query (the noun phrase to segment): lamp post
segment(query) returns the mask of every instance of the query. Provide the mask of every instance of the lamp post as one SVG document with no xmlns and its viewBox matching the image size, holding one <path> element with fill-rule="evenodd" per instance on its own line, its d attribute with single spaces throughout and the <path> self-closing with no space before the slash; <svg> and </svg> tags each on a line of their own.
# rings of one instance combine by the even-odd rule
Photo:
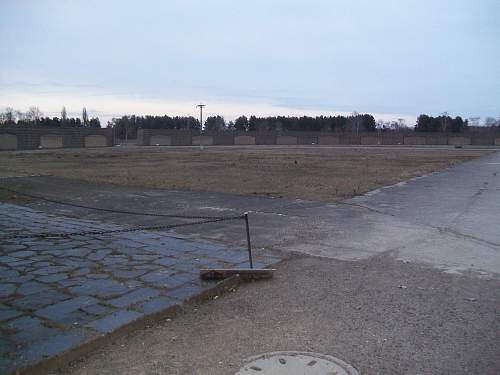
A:
<svg viewBox="0 0 500 375">
<path fill-rule="evenodd" d="M 200 108 L 200 137 L 199 141 L 200 151 L 202 148 L 202 139 L 203 121 L 203 109 L 206 105 L 201 103 L 195 106 Z"/>
</svg>

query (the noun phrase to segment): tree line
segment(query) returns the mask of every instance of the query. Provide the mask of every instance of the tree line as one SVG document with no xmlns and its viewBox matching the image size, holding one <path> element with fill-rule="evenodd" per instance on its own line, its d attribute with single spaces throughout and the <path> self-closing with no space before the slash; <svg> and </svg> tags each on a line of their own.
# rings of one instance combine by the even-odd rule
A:
<svg viewBox="0 0 500 375">
<path fill-rule="evenodd" d="M 423 114 L 417 118 L 417 122 L 415 127 L 415 131 L 420 132 L 451 132 L 456 133 L 465 131 L 468 127 L 468 122 L 466 119 L 465 121 L 459 116 L 453 118 L 447 115 L 443 115 L 436 117 L 430 116 Z"/>
<path fill-rule="evenodd" d="M 242 115 L 233 121 L 226 122 L 224 118 L 220 115 L 207 117 L 204 123 L 204 130 L 210 132 L 233 131 L 322 131 L 326 132 L 335 131 L 354 131 L 359 132 L 376 130 L 376 123 L 373 115 L 363 114 L 358 114 L 350 116 L 327 116 L 311 117 L 307 116 L 297 117 L 289 116 L 261 117 L 251 116 L 248 118 Z M 163 116 L 138 116 L 132 115 L 119 118 L 114 118 L 108 123 L 108 127 L 114 128 L 118 137 L 126 136 L 130 137 L 134 137 L 138 128 L 147 129 L 155 129 L 200 130 L 200 124 L 199 120 L 191 116 L 187 117 L 175 116 L 177 117 Z"/>
<path fill-rule="evenodd" d="M 179 116 L 171 117 L 166 115 L 162 116 L 154 116 L 150 115 L 142 116 L 130 115 L 132 116 L 123 116 L 119 118 L 114 118 L 108 122 L 107 126 L 113 128 L 117 137 L 122 139 L 129 138 L 135 138 L 137 134 L 137 130 L 140 128 L 145 129 L 161 129 L 184 130 L 200 130 L 200 124 L 199 120 L 191 116 Z"/>
<path fill-rule="evenodd" d="M 265 117 L 249 116 L 251 117 L 241 116 L 232 121 L 226 122 L 224 118 L 219 115 L 207 117 L 203 125 L 204 130 L 210 132 L 237 131 L 243 132 L 256 131 L 269 131 L 273 132 L 290 131 L 357 132 L 388 131 L 412 131 L 410 127 L 406 126 L 404 119 L 386 122 L 379 120 L 377 123 L 371 114 L 359 114 L 355 112 L 351 115 L 323 116 L 312 117 L 308 116 L 269 116 Z M 66 127 L 77 128 L 82 127 L 101 128 L 99 117 L 89 118 L 85 107 L 83 108 L 81 118 L 68 118 L 65 106 L 61 109 L 61 117 L 45 117 L 38 107 L 31 107 L 25 112 L 18 111 L 9 107 L 0 113 L 0 126 L 38 127 L 53 128 Z M 107 127 L 113 128 L 118 138 L 135 137 L 138 129 L 163 129 L 200 131 L 201 126 L 199 120 L 192 116 L 145 115 L 141 116 L 132 115 L 115 118 L 107 122 Z M 435 117 L 424 114 L 420 115 L 413 130 L 417 132 L 463 132 L 469 128 L 478 129 L 476 122 L 470 123 L 459 116 L 453 118 L 446 113 L 442 115 Z M 485 127 L 500 129 L 500 119 L 486 118 Z"/>
<path fill-rule="evenodd" d="M 83 127 L 92 128 L 101 128 L 101 124 L 98 117 L 89 118 L 85 106 L 82 111 L 82 119 L 78 118 L 68 117 L 65 106 L 61 109 L 61 117 L 52 117 L 44 116 L 38 107 L 30 107 L 28 111 L 24 112 L 8 107 L 4 112 L 0 113 L 0 126 L 9 127 L 42 128 L 79 128 Z"/>
</svg>

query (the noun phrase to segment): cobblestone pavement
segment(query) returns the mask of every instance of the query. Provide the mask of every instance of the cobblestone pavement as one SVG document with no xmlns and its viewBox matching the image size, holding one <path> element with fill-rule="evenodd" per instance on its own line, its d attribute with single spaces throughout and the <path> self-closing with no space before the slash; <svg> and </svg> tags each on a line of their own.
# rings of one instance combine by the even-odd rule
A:
<svg viewBox="0 0 500 375">
<path fill-rule="evenodd" d="M 199 293 L 215 284 L 201 282 L 198 275 L 199 269 L 205 267 L 238 267 L 247 266 L 247 253 L 242 249 L 228 248 L 218 244 L 184 239 L 167 232 L 142 232 L 108 234 L 99 236 L 77 236 L 42 239 L 20 239 L 0 240 L 0 373 L 6 373 L 60 353 L 100 335 L 108 333 L 139 318 L 163 310 Z M 78 231 L 111 230 L 124 228 L 117 225 L 45 214 L 23 206 L 0 203 L 0 238 L 15 234 L 54 232 L 68 233 Z M 259 266 L 269 265 L 279 260 L 276 256 L 257 256 L 255 264 Z"/>
</svg>

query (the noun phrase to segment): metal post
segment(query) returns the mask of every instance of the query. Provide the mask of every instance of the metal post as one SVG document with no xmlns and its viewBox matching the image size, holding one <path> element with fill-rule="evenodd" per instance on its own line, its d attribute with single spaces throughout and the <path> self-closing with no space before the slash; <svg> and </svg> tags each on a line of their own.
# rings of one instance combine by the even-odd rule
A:
<svg viewBox="0 0 500 375">
<path fill-rule="evenodd" d="M 200 138 L 199 145 L 201 151 L 203 149 L 202 144 L 202 139 L 203 121 L 203 107 L 207 106 L 201 103 L 196 106 L 200 108 Z"/>
<path fill-rule="evenodd" d="M 252 251 L 251 247 L 250 234 L 249 226 L 248 213 L 245 213 L 244 215 L 246 227 L 247 243 L 249 260 L 250 268 L 253 269 Z"/>
</svg>

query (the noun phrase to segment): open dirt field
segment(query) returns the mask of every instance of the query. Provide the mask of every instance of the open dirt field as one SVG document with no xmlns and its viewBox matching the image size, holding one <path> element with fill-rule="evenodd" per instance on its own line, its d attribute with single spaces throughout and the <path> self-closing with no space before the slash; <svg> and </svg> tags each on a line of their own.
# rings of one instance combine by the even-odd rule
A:
<svg viewBox="0 0 500 375">
<path fill-rule="evenodd" d="M 258 147 L 208 147 L 201 151 L 196 148 L 142 147 L 48 150 L 5 152 L 0 153 L 0 176 L 8 176 L 30 174 L 46 174 L 95 182 L 110 182 L 122 185 L 228 193 L 246 195 L 259 195 L 329 201 L 354 196 L 377 188 L 448 167 L 454 164 L 479 157 L 493 151 L 486 149 L 456 148 L 366 147 Z"/>
</svg>

